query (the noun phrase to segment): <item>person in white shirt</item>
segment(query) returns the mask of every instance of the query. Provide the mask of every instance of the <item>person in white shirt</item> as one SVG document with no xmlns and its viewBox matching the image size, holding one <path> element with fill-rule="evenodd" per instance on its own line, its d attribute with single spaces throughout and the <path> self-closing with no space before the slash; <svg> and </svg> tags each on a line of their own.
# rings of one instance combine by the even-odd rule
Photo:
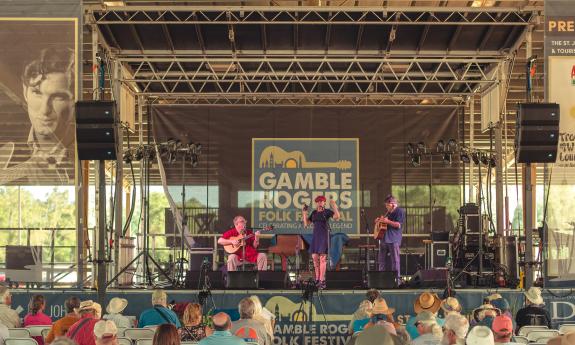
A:
<svg viewBox="0 0 575 345">
<path fill-rule="evenodd" d="M 5 325 L 1 324 L 0 324 L 0 345 L 4 345 L 5 341 L 5 339 L 9 337 L 9 331 L 7 327 Z"/>
<path fill-rule="evenodd" d="M 451 314 L 446 317 L 444 327 L 443 336 L 441 344 L 444 345 L 465 345 L 465 338 L 469 329 L 469 321 L 463 316 L 457 313 Z"/>
<path fill-rule="evenodd" d="M 4 325 L 8 328 L 17 328 L 21 327 L 21 323 L 20 318 L 17 311 L 11 309 L 12 297 L 10 290 L 4 286 L 0 286 L 0 324 Z"/>
<path fill-rule="evenodd" d="M 113 321 L 118 328 L 131 328 L 135 326 L 132 323 L 129 318 L 121 314 L 128 304 L 127 300 L 122 298 L 114 297 L 110 301 L 106 309 L 107 313 L 103 317 L 104 320 L 109 320 Z"/>
<path fill-rule="evenodd" d="M 420 336 L 412 341 L 412 345 L 440 345 L 442 338 L 442 334 L 441 327 L 437 324 L 435 315 L 429 311 L 423 311 L 417 315 L 415 321 L 415 325 Z"/>
</svg>

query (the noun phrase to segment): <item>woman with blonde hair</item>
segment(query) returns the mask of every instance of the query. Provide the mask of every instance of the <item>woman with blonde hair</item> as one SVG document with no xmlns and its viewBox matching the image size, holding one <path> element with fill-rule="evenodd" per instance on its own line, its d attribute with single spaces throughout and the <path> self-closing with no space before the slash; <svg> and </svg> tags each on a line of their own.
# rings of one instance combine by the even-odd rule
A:
<svg viewBox="0 0 575 345">
<path fill-rule="evenodd" d="M 253 319 L 257 320 L 264 324 L 266 332 L 270 337 L 273 343 L 274 335 L 273 330 L 275 321 L 275 317 L 272 313 L 262 306 L 260 299 L 256 296 L 251 296 L 250 298 L 254 303 L 255 308 L 254 309 L 254 314 Z"/>
<path fill-rule="evenodd" d="M 181 341 L 191 341 L 196 342 L 204 338 L 212 333 L 211 330 L 206 324 L 202 322 L 202 312 L 201 305 L 197 303 L 189 303 L 184 310 L 182 320 Z"/>
</svg>

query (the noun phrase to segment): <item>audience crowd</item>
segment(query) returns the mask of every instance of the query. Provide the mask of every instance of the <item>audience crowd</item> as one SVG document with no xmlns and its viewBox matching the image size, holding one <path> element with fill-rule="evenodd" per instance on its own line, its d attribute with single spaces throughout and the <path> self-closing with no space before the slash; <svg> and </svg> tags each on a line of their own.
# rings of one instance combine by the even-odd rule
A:
<svg viewBox="0 0 575 345">
<path fill-rule="evenodd" d="M 221 311 L 210 317 L 202 314 L 202 306 L 196 303 L 179 303 L 173 306 L 168 306 L 166 293 L 162 290 L 153 290 L 150 308 L 142 312 L 138 320 L 122 315 L 129 303 L 126 299 L 113 297 L 106 306 L 106 314 L 102 316 L 102 306 L 91 300 L 81 301 L 76 297 L 70 297 L 65 301 L 66 315 L 55 322 L 45 313 L 46 303 L 42 295 L 32 295 L 28 307 L 28 313 L 20 321 L 19 312 L 11 308 L 11 294 L 8 288 L 0 286 L 0 345 L 4 345 L 4 339 L 9 338 L 9 329 L 41 325 L 51 327 L 46 336 L 33 336 L 39 345 L 118 345 L 119 330 L 131 328 L 147 328 L 154 331 L 153 345 L 179 345 L 183 342 L 197 342 L 201 345 L 237 345 L 252 342 L 261 345 L 274 345 L 275 315 L 264 307 L 257 296 L 244 297 L 238 304 L 239 319 L 232 322 L 230 315 Z M 463 307 L 455 295 L 442 299 L 436 294 L 424 291 L 413 302 L 413 316 L 404 324 L 397 322 L 394 317 L 395 310 L 377 290 L 369 290 L 351 317 L 347 345 L 513 345 L 519 342 L 519 331 L 522 327 L 535 325 L 551 327 L 551 318 L 544 306 L 540 288 L 530 288 L 525 294 L 526 305 L 517 311 L 514 318 L 509 302 L 499 294 L 492 294 L 468 315 L 463 314 Z M 546 340 L 548 345 L 575 345 L 575 332 Z"/>
</svg>

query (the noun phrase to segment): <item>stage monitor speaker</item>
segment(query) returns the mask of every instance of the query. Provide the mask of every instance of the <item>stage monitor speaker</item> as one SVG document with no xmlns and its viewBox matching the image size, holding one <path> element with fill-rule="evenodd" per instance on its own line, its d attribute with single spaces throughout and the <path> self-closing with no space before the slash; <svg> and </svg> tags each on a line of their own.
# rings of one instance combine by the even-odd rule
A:
<svg viewBox="0 0 575 345">
<path fill-rule="evenodd" d="M 371 271 L 367 273 L 367 284 L 368 288 L 383 289 L 390 289 L 397 288 L 397 271 Z"/>
<path fill-rule="evenodd" d="M 413 275 L 410 280 L 409 285 L 412 288 L 447 288 L 447 275 L 448 271 L 445 269 L 426 269 L 424 270 L 420 270 Z"/>
<path fill-rule="evenodd" d="M 226 286 L 229 289 L 259 289 L 259 280 L 258 271 L 234 271 L 227 273 Z"/>
<path fill-rule="evenodd" d="M 80 101 L 76 103 L 76 137 L 79 160 L 116 160 L 116 109 L 115 102 L 105 101 Z"/>
<path fill-rule="evenodd" d="M 326 271 L 326 280 L 328 288 L 333 289 L 356 289 L 364 287 L 364 282 L 363 271 L 359 270 L 348 270 L 344 271 Z"/>
<path fill-rule="evenodd" d="M 522 163 L 553 163 L 556 159 L 559 136 L 559 131 L 560 109 L 558 104 L 552 103 L 525 103 L 519 105 L 516 126 L 515 151 L 517 162 Z"/>
<path fill-rule="evenodd" d="M 287 272 L 283 271 L 259 271 L 259 287 L 265 289 L 283 289 L 288 288 L 288 276 Z"/>
<path fill-rule="evenodd" d="M 202 288 L 202 282 L 200 282 L 201 275 L 201 271 L 197 270 L 190 270 L 186 272 L 185 283 L 185 287 L 188 289 L 195 289 Z M 223 281 L 223 275 L 221 271 L 213 271 L 209 270 L 207 273 L 207 277 L 209 281 L 211 289 L 225 289 L 224 279 Z"/>
</svg>

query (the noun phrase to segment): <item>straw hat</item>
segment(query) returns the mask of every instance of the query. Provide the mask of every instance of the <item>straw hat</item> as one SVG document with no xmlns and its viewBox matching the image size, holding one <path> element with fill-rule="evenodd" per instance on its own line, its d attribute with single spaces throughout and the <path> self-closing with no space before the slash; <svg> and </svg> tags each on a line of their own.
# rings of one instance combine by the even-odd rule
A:
<svg viewBox="0 0 575 345">
<path fill-rule="evenodd" d="M 423 311 L 429 311 L 433 313 L 437 313 L 441 305 L 441 301 L 437 294 L 433 294 L 428 292 L 423 292 L 417 299 L 414 304 L 414 310 L 417 315 Z"/>
<path fill-rule="evenodd" d="M 391 314 L 396 310 L 393 308 L 389 308 L 384 298 L 380 297 L 381 298 L 377 298 L 374 302 L 373 307 L 371 310 L 371 315 L 383 314 L 387 315 Z"/>
<path fill-rule="evenodd" d="M 127 306 L 128 305 L 128 301 L 127 300 L 122 298 L 115 297 L 110 300 L 110 301 L 106 309 L 107 313 L 113 314 L 117 314 L 122 312 Z"/>
<path fill-rule="evenodd" d="M 525 292 L 524 293 L 525 296 L 527 300 L 528 300 L 532 303 L 538 305 L 544 304 L 544 301 L 543 301 L 541 289 L 536 287 L 531 287 L 530 289 Z"/>
<path fill-rule="evenodd" d="M 462 309 L 461 305 L 457 299 L 453 297 L 448 297 L 441 302 L 441 308 L 446 314 L 455 312 L 460 313 Z"/>
<path fill-rule="evenodd" d="M 76 312 L 79 312 L 89 310 L 94 310 L 96 315 L 101 315 L 101 309 L 102 311 L 101 305 L 91 300 L 81 301 L 79 308 L 77 308 Z"/>
<path fill-rule="evenodd" d="M 494 317 L 500 315 L 501 311 L 490 304 L 484 304 L 474 310 L 473 311 L 473 316 L 476 321 L 480 321 L 484 319 L 486 316 L 490 315 Z"/>
<path fill-rule="evenodd" d="M 482 326 L 476 326 L 471 329 L 468 334 L 466 340 L 466 345 L 494 345 L 494 336 L 492 332 L 488 327 Z"/>
<path fill-rule="evenodd" d="M 503 298 L 501 294 L 497 293 L 494 293 L 490 295 L 486 298 L 488 301 L 491 301 Z"/>
<path fill-rule="evenodd" d="M 359 345 L 394 345 L 395 343 L 393 335 L 390 334 L 387 329 L 383 326 L 375 325 L 377 326 L 370 327 L 359 333 L 354 344 Z"/>
<path fill-rule="evenodd" d="M 99 339 L 106 338 L 112 338 L 116 336 L 117 332 L 117 328 L 114 322 L 110 320 L 99 320 L 94 326 L 94 330 L 93 330 L 95 337 Z"/>
</svg>

